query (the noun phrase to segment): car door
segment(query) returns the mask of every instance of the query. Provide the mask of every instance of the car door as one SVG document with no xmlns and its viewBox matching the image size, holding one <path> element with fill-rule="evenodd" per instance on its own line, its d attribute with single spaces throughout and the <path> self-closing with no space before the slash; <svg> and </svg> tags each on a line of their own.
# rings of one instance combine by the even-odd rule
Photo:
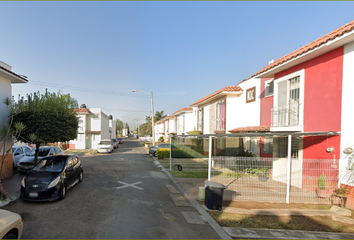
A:
<svg viewBox="0 0 354 240">
<path fill-rule="evenodd" d="M 73 158 L 69 158 L 71 159 L 68 159 L 66 169 L 65 168 L 66 180 L 67 186 L 71 186 L 75 180 L 76 179 L 75 176 L 75 172 L 74 167 Z"/>
<path fill-rule="evenodd" d="M 15 151 L 14 153 L 13 162 L 17 164 L 18 160 L 24 156 L 24 152 L 22 147 L 18 147 Z"/>
</svg>

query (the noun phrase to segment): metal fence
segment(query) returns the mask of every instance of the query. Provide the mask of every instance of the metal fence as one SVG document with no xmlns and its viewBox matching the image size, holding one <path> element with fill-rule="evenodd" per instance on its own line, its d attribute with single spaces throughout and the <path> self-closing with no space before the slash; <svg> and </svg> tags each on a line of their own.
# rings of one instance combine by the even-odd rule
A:
<svg viewBox="0 0 354 240">
<path fill-rule="evenodd" d="M 301 144 L 296 144 L 302 138 L 293 138 L 290 150 L 283 138 L 275 137 L 270 137 L 244 136 L 240 137 L 224 136 L 212 136 L 214 137 L 200 135 L 196 136 L 177 136 L 171 138 L 171 164 L 184 164 L 183 171 L 207 171 L 205 164 L 209 167 L 209 180 L 223 184 L 227 187 L 224 193 L 224 200 L 257 201 L 299 203 L 330 203 L 329 197 L 338 184 L 338 160 L 332 159 L 306 159 L 302 158 L 301 149 Z M 202 159 L 204 166 L 196 164 L 186 164 L 186 160 L 182 159 Z M 291 157 L 288 156 L 290 152 Z"/>
</svg>

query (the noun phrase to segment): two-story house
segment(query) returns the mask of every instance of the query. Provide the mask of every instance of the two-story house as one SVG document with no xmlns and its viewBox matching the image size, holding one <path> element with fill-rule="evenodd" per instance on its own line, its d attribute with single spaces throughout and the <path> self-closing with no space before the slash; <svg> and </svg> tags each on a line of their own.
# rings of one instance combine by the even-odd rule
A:
<svg viewBox="0 0 354 240">
<path fill-rule="evenodd" d="M 66 147 L 70 149 L 97 149 L 98 143 L 103 139 L 112 139 L 115 135 L 114 123 L 112 118 L 101 111 L 101 108 L 86 108 L 86 104 L 82 104 L 80 108 L 74 110 L 79 118 L 79 125 L 77 138 L 68 142 Z"/>
<path fill-rule="evenodd" d="M 345 25 L 279 59 L 257 72 L 253 77 L 261 79 L 261 93 L 260 126 L 269 126 L 269 131 L 273 133 L 281 133 L 298 134 L 298 137 L 293 137 L 291 143 L 284 137 L 273 137 L 273 150 L 270 154 L 275 158 L 280 159 L 273 165 L 275 176 L 285 169 L 287 152 L 284 152 L 285 147 L 291 144 L 291 153 L 293 160 L 292 169 L 301 173 L 302 182 L 298 184 L 304 188 L 311 186 L 311 182 L 318 182 L 318 178 L 323 173 L 326 177 L 326 186 L 332 190 L 340 185 L 351 190 L 347 203 L 348 207 L 354 208 L 354 181 L 353 160 L 348 153 L 354 149 L 354 130 L 352 122 L 352 105 L 354 96 L 352 92 L 354 88 L 354 21 Z M 309 170 L 308 165 L 316 166 L 316 170 Z"/>
<path fill-rule="evenodd" d="M 12 99 L 12 84 L 17 84 L 26 83 L 29 81 L 24 77 L 19 75 L 13 72 L 12 71 L 12 67 L 4 62 L 0 61 L 0 101 L 1 99 L 0 106 L 0 126 L 4 125 L 8 116 L 8 111 L 7 107 L 3 102 L 4 98 L 8 98 Z M 6 157 L 3 169 L 2 175 L 2 179 L 10 177 L 13 175 L 13 163 L 12 154 L 4 156 Z M 5 149 L 11 149 L 12 143 L 13 145 L 11 138 L 5 142 Z M 0 168 L 2 163 L 3 147 L 0 150 Z M 1 145 L 4 142 L 0 142 Z"/>
</svg>

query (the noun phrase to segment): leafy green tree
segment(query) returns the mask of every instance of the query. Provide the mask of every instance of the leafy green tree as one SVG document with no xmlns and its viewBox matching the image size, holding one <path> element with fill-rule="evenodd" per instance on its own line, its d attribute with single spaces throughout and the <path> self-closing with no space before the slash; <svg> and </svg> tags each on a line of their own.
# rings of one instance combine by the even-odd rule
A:
<svg viewBox="0 0 354 240">
<path fill-rule="evenodd" d="M 116 134 L 117 136 L 121 136 L 122 134 L 122 133 L 124 126 L 123 122 L 121 120 L 117 119 L 116 122 Z"/>
<path fill-rule="evenodd" d="M 17 108 L 18 112 L 14 115 L 14 122 L 23 122 L 26 127 L 18 138 L 20 140 L 27 143 L 31 143 L 36 145 L 35 164 L 37 163 L 38 159 L 39 147 L 44 144 L 58 142 L 65 142 L 76 138 L 78 127 L 78 118 L 73 109 L 77 108 L 78 105 L 76 100 L 72 98 L 69 94 L 54 93 L 50 93 L 46 90 L 45 94 L 36 93 L 28 95 L 26 99 L 22 97 L 17 104 Z"/>
<path fill-rule="evenodd" d="M 142 124 L 139 126 L 141 135 L 148 135 L 152 136 L 151 116 L 146 116 L 146 122 Z M 164 110 L 160 111 L 156 111 L 156 112 L 154 116 L 154 123 L 155 123 L 160 120 L 167 116 L 168 115 L 164 115 Z"/>
</svg>

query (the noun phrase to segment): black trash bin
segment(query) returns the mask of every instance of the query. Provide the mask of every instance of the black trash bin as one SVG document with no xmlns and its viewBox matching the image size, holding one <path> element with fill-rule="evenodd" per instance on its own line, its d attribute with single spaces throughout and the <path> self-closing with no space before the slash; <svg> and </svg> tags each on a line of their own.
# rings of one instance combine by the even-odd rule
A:
<svg viewBox="0 0 354 240">
<path fill-rule="evenodd" d="M 220 210 L 222 209 L 223 195 L 224 190 L 226 187 L 222 184 L 210 181 L 206 181 L 205 184 L 206 185 L 205 192 L 205 206 L 209 209 L 216 210 Z"/>
</svg>

